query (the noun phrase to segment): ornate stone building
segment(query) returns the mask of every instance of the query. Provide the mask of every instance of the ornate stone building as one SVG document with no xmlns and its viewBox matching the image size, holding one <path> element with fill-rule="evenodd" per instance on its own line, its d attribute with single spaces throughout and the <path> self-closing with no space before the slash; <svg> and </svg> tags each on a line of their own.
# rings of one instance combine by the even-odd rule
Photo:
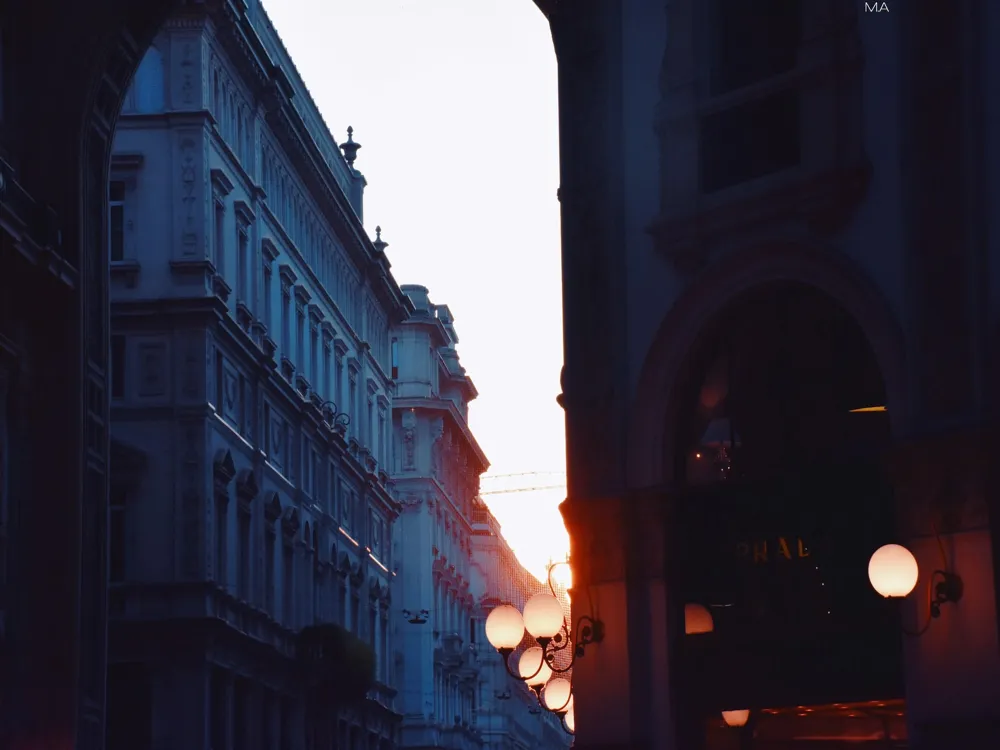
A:
<svg viewBox="0 0 1000 750">
<path fill-rule="evenodd" d="M 412 316 L 392 329 L 393 367 L 397 389 L 393 404 L 393 421 L 396 439 L 394 478 L 403 511 L 396 525 L 394 554 L 406 564 L 400 569 L 401 591 L 396 626 L 401 655 L 398 675 L 399 703 L 403 718 L 401 742 L 403 747 L 466 750 L 479 747 L 481 740 L 476 723 L 479 665 L 470 642 L 476 599 L 471 587 L 471 511 L 481 475 L 489 465 L 467 424 L 468 406 L 478 392 L 460 364 L 455 345 L 458 341 L 447 306 L 431 304 L 425 287 L 406 285 L 402 286 L 414 309 Z"/>
<path fill-rule="evenodd" d="M 109 184 L 109 252 L 111 276 L 111 477 L 109 569 L 108 747 L 113 750 L 163 744 L 217 750 L 327 749 L 378 750 L 396 746 L 397 725 L 389 612 L 394 575 L 390 532 L 399 510 L 390 486 L 391 416 L 390 325 L 406 316 L 408 304 L 390 273 L 381 238 L 370 242 L 361 225 L 363 176 L 353 167 L 358 145 L 348 136 L 341 150 L 330 135 L 263 9 L 257 7 L 244 28 L 233 18 L 213 22 L 198 14 L 173 17 L 152 42 L 126 96 L 115 136 Z M 366 700 L 339 712 L 335 700 L 312 694 L 302 635 L 332 622 L 354 635 L 349 647 L 371 649 L 376 681 Z M 295 106 L 276 107 L 259 80 L 276 74 Z M 355 676 L 338 662 L 326 679 L 345 682 Z"/>
</svg>

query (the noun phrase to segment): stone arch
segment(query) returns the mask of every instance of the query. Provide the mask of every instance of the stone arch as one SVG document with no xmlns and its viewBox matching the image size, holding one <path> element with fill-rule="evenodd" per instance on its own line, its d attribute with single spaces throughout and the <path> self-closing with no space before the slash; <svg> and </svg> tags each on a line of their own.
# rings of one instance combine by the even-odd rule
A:
<svg viewBox="0 0 1000 750">
<path fill-rule="evenodd" d="M 693 354 L 705 331 L 734 300 L 754 289 L 770 283 L 791 282 L 814 288 L 842 307 L 861 328 L 873 352 L 883 377 L 890 407 L 890 422 L 893 435 L 906 434 L 909 421 L 909 397 L 903 335 L 898 321 L 880 291 L 851 261 L 828 250 L 795 243 L 781 243 L 755 247 L 726 258 L 692 283 L 667 313 L 648 351 L 641 373 L 629 420 L 629 452 L 628 479 L 631 487 L 650 487 L 672 482 L 675 434 L 667 426 L 674 424 L 680 412 L 684 386 L 692 374 Z"/>
</svg>

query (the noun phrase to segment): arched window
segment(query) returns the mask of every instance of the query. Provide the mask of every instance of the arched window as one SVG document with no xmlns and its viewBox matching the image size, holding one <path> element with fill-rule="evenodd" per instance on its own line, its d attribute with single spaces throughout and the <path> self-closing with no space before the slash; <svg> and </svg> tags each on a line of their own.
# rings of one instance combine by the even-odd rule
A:
<svg viewBox="0 0 1000 750">
<path fill-rule="evenodd" d="M 774 286 L 752 293 L 735 303 L 707 333 L 701 351 L 695 355 L 698 365 L 688 396 L 688 412 L 681 421 L 677 470 L 689 485 L 725 480 L 765 478 L 877 454 L 886 444 L 889 437 L 884 385 L 873 354 L 860 327 L 843 309 L 820 292 L 803 286 Z"/>
</svg>

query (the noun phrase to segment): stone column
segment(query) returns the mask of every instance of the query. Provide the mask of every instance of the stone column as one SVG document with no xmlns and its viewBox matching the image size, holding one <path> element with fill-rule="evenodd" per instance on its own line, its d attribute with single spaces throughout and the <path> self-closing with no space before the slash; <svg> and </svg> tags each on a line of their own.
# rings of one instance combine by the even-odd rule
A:
<svg viewBox="0 0 1000 750">
<path fill-rule="evenodd" d="M 675 733 L 670 694 L 669 656 L 672 627 L 671 615 L 678 607 L 669 607 L 668 582 L 665 574 L 663 500 L 655 493 L 630 493 L 627 497 L 567 501 L 560 507 L 571 536 L 574 579 L 573 616 L 575 622 L 582 614 L 601 619 L 605 630 L 603 642 L 587 646 L 584 656 L 576 661 L 573 673 L 577 735 L 574 745 L 578 748 L 672 748 Z"/>
<path fill-rule="evenodd" d="M 1000 747 L 1000 636 L 994 535 L 990 527 L 997 522 L 996 450 L 998 446 L 997 433 L 983 429 L 953 432 L 900 445 L 894 451 L 892 469 L 900 516 L 902 540 L 916 556 L 921 570 L 917 589 L 904 603 L 904 621 L 910 630 L 927 629 L 922 635 L 905 639 L 904 647 L 908 730 L 912 750 L 946 750 L 959 747 L 972 749 Z M 942 604 L 940 618 L 929 618 L 926 593 L 930 575 L 937 569 L 959 574 L 964 590 L 960 602 Z"/>
</svg>

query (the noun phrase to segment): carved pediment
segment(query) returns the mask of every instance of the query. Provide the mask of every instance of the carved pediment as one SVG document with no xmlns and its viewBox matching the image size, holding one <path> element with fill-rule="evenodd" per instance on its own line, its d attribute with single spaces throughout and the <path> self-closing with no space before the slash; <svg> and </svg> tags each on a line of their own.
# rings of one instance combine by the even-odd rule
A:
<svg viewBox="0 0 1000 750">
<path fill-rule="evenodd" d="M 369 597 L 371 602 L 375 602 L 379 600 L 382 594 L 381 586 L 378 580 L 374 576 L 369 579 Z"/>
<path fill-rule="evenodd" d="M 268 497 L 264 505 L 264 515 L 267 523 L 272 525 L 282 516 L 282 506 L 278 492 L 272 492 Z"/>
<path fill-rule="evenodd" d="M 360 587 L 364 582 L 364 571 L 359 561 L 352 562 L 350 575 L 352 583 L 357 587 Z"/>
<path fill-rule="evenodd" d="M 242 500 L 248 503 L 255 499 L 259 492 L 259 488 L 257 482 L 253 469 L 244 469 L 239 472 L 236 481 L 236 488 L 237 496 Z"/>
<path fill-rule="evenodd" d="M 351 571 L 351 559 L 349 555 L 345 550 L 339 553 L 337 569 L 341 576 L 346 577 Z"/>
<path fill-rule="evenodd" d="M 281 523 L 283 535 L 289 540 L 294 539 L 298 532 L 301 526 L 301 521 L 299 512 L 297 508 L 293 506 L 289 506 L 282 512 Z"/>
<path fill-rule="evenodd" d="M 234 461 L 230 451 L 225 449 L 221 449 L 217 452 L 213 462 L 213 474 L 216 488 L 221 490 L 225 489 L 236 475 L 236 470 Z"/>
</svg>

